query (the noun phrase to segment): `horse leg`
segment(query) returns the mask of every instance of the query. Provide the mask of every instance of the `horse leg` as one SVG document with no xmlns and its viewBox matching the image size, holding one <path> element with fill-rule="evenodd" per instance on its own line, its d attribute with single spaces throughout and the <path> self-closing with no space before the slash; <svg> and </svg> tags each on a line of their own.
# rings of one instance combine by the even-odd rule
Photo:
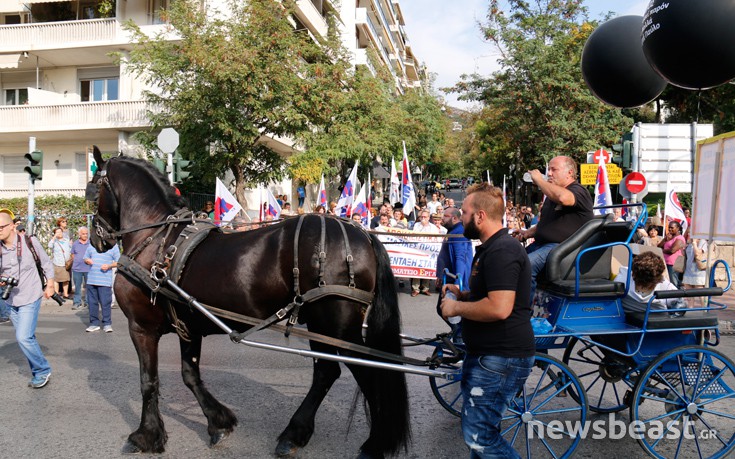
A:
<svg viewBox="0 0 735 459">
<path fill-rule="evenodd" d="M 237 424 L 237 419 L 234 413 L 227 407 L 221 404 L 205 387 L 200 377 L 199 363 L 200 359 L 202 336 L 192 336 L 189 342 L 180 339 L 180 345 L 182 361 L 182 377 L 185 384 L 193 393 L 208 421 L 208 433 L 210 437 L 210 446 L 214 447 L 231 433 Z"/>
<path fill-rule="evenodd" d="M 306 445 L 313 434 L 315 417 L 317 410 L 333 384 L 339 377 L 341 373 L 339 363 L 318 358 L 314 363 L 312 384 L 306 396 L 297 410 L 292 417 L 288 425 L 278 438 L 278 442 L 275 453 L 279 457 L 293 457 L 298 449 Z M 327 352 L 328 348 L 313 342 L 311 348 L 316 351 Z"/>
<path fill-rule="evenodd" d="M 139 329 L 135 331 L 131 329 L 130 334 L 138 355 L 140 368 L 141 390 L 143 402 L 140 424 L 137 430 L 130 434 L 122 449 L 123 453 L 160 453 L 164 452 L 167 439 L 163 421 L 160 415 L 158 402 L 159 388 L 158 365 L 158 346 L 160 338 L 159 334 Z"/>
<path fill-rule="evenodd" d="M 365 398 L 369 409 L 370 435 L 361 447 L 358 459 L 382 459 L 388 454 L 396 453 L 386 445 L 395 444 L 393 434 L 389 432 L 391 428 L 384 419 L 391 416 L 391 406 L 386 406 L 385 394 L 379 394 L 381 384 L 385 383 L 384 389 L 392 387 L 391 378 L 396 377 L 396 372 L 351 364 L 347 364 Z M 395 405 L 401 405 L 396 401 Z M 399 373 L 399 377 L 404 376 Z"/>
</svg>

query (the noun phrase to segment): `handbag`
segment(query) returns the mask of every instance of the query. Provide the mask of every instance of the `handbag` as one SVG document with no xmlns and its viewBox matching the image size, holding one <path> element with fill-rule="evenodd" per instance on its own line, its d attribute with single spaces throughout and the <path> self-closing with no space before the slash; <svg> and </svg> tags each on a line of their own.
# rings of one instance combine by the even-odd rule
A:
<svg viewBox="0 0 735 459">
<path fill-rule="evenodd" d="M 686 254 L 685 253 L 681 253 L 680 255 L 675 261 L 673 265 L 673 270 L 678 273 L 683 273 L 685 269 L 686 258 Z"/>
<path fill-rule="evenodd" d="M 69 271 L 71 269 L 73 262 L 74 258 L 74 254 L 71 254 L 69 259 L 65 262 L 65 270 Z"/>
</svg>

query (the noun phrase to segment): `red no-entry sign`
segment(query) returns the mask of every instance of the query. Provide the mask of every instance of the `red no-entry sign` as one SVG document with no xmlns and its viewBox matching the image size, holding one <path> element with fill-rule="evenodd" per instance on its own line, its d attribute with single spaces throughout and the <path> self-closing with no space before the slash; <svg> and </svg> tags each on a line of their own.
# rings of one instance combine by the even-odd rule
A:
<svg viewBox="0 0 735 459">
<path fill-rule="evenodd" d="M 641 192 L 646 188 L 647 182 L 645 177 L 642 173 L 636 172 L 632 172 L 625 177 L 625 185 L 628 190 L 631 194 L 637 194 Z"/>
<path fill-rule="evenodd" d="M 600 161 L 601 158 L 605 164 L 610 163 L 611 159 L 611 156 L 609 152 L 603 149 L 597 149 L 593 154 L 593 158 L 594 164 L 598 164 Z"/>
</svg>

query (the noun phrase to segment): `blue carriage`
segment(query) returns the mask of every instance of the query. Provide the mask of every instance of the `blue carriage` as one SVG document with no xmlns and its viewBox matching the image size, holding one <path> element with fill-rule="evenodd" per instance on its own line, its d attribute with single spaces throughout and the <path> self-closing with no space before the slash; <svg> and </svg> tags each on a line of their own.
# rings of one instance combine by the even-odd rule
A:
<svg viewBox="0 0 735 459">
<path fill-rule="evenodd" d="M 536 365 L 524 388 L 512 402 L 503 421 L 503 432 L 506 438 L 523 457 L 569 457 L 583 438 L 609 434 L 609 425 L 590 431 L 589 412 L 610 413 L 608 420 L 615 420 L 614 413 L 629 409 L 628 423 L 621 419 L 628 435 L 635 437 L 648 454 L 657 458 L 726 457 L 735 446 L 735 365 L 726 355 L 714 349 L 720 342 L 717 311 L 727 308 L 717 298 L 730 288 L 729 266 L 721 259 L 712 264 L 708 289 L 656 292 L 643 312 L 627 313 L 621 304 L 631 280 L 625 283 L 610 280 L 614 246 L 626 254 L 630 267 L 634 249 L 631 243 L 635 230 L 646 217 L 645 206 L 641 205 L 642 211 L 638 222 L 615 222 L 611 215 L 594 218 L 549 254 L 545 272 L 539 279 L 534 309 L 534 326 L 537 348 Z M 456 379 L 431 378 L 431 386 L 440 404 L 458 416 L 462 401 Z M 651 309 L 654 300 L 678 297 L 690 303 L 686 310 Z M 727 285 L 724 289 L 713 285 L 717 268 L 727 272 Z M 462 353 L 461 346 L 444 346 L 442 350 L 450 357 Z M 551 350 L 563 350 L 561 360 L 551 356 Z"/>
</svg>

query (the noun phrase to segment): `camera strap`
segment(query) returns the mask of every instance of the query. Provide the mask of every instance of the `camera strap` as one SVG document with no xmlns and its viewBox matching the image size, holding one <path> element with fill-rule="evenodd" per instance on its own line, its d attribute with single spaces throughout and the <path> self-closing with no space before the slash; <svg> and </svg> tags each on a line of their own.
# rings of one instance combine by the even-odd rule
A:
<svg viewBox="0 0 735 459">
<path fill-rule="evenodd" d="M 46 283 L 46 278 L 43 272 L 41 265 L 40 259 L 36 251 L 31 239 L 28 235 L 24 235 L 26 243 L 34 259 L 40 278 L 42 286 L 42 290 L 45 289 Z M 18 247 L 19 261 L 20 259 L 21 250 L 20 247 L 20 235 L 18 235 Z"/>
</svg>

